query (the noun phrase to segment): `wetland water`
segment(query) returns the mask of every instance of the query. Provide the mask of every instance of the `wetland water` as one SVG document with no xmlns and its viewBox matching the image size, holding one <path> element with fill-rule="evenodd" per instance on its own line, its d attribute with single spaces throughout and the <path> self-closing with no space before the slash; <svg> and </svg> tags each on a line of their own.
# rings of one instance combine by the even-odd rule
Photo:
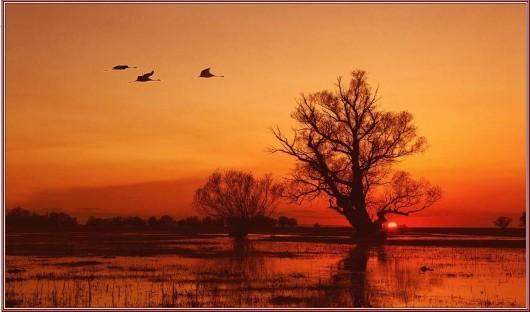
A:
<svg viewBox="0 0 530 312">
<path fill-rule="evenodd" d="M 87 233 L 53 234 L 10 234 L 6 237 L 7 247 L 5 285 L 7 307 L 525 307 L 525 248 L 426 246 L 389 245 L 361 248 L 353 244 L 301 241 L 271 241 L 269 235 L 251 235 L 248 240 L 236 241 L 222 235 L 107 234 L 95 236 Z M 433 269 L 423 272 L 419 269 L 423 266 Z"/>
</svg>

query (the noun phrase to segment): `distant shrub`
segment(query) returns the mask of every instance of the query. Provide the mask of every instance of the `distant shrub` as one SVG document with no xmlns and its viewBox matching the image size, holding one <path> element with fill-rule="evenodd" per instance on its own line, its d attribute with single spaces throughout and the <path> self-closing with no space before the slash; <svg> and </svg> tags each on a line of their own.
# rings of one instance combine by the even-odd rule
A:
<svg viewBox="0 0 530 312">
<path fill-rule="evenodd" d="M 77 219 L 65 213 L 59 212 L 52 212 L 41 215 L 19 207 L 17 207 L 9 210 L 8 211 L 5 219 L 6 223 L 6 231 L 10 232 L 13 231 L 60 231 L 76 229 L 78 226 Z"/>
<path fill-rule="evenodd" d="M 266 175 L 261 178 L 256 178 L 253 174 L 245 172 L 231 170 L 224 172 L 214 172 L 207 180 L 204 185 L 197 190 L 194 196 L 193 205 L 200 213 L 206 216 L 218 219 L 222 219 L 228 227 L 230 235 L 237 237 L 242 237 L 247 235 L 250 229 L 254 226 L 253 222 L 260 220 L 271 215 L 276 205 L 281 198 L 282 186 L 274 181 L 271 175 Z"/>
<path fill-rule="evenodd" d="M 501 216 L 495 220 L 494 223 L 495 226 L 500 228 L 501 229 L 506 229 L 509 225 L 511 223 L 512 219 L 504 216 Z"/>
<path fill-rule="evenodd" d="M 288 227 L 296 227 L 298 224 L 297 220 L 294 218 L 289 218 L 285 216 L 280 216 L 278 219 L 278 226 L 283 228 Z"/>
</svg>

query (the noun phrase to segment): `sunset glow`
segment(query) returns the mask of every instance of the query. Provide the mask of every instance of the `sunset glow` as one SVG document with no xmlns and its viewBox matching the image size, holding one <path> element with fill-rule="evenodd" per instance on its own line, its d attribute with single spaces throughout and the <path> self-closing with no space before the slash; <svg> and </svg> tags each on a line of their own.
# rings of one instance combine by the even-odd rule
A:
<svg viewBox="0 0 530 312">
<path fill-rule="evenodd" d="M 523 309 L 528 303 L 527 161 L 528 141 L 528 3 L 386 2 L 285 3 L 245 2 L 13 2 L 3 1 L 4 75 L 4 208 L 0 231 L 3 249 L 0 255 L 3 291 L 0 310 L 75 309 L 87 310 L 160 309 L 404 309 Z"/>
<path fill-rule="evenodd" d="M 399 167 L 442 187 L 444 197 L 429 209 L 406 218 L 407 226 L 459 226 L 492 227 L 492 221 L 501 214 L 516 219 L 525 208 L 525 124 L 526 108 L 525 4 L 414 4 L 402 5 L 356 4 L 312 5 L 228 4 L 224 5 L 182 4 L 7 4 L 5 9 L 6 51 L 6 208 L 19 206 L 36 211 L 66 211 L 83 221 L 90 216 L 135 215 L 146 217 L 166 214 L 179 218 L 198 214 L 190 206 L 194 192 L 215 169 L 249 170 L 259 175 L 270 172 L 277 178 L 285 177 L 295 164 L 288 156 L 268 153 L 267 148 L 276 143 L 269 129 L 277 125 L 288 130 L 294 125 L 290 116 L 298 95 L 333 88 L 338 75 L 347 77 L 353 69 L 366 70 L 370 83 L 379 89 L 381 109 L 412 112 L 419 134 L 428 138 L 429 150 L 399 163 Z M 326 198 L 298 205 L 284 204 L 277 211 L 297 218 L 300 224 L 347 225 L 344 218 L 328 208 Z M 144 84 L 127 83 L 151 69 L 161 81 Z M 226 77 L 206 80 L 196 78 L 202 68 Z M 109 70 L 118 63 L 140 67 L 118 72 Z"/>
</svg>

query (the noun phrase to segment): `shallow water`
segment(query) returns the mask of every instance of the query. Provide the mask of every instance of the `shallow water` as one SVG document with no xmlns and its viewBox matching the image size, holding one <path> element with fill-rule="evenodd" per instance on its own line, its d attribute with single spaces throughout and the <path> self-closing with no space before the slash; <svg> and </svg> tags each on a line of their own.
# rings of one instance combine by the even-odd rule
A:
<svg viewBox="0 0 530 312">
<path fill-rule="evenodd" d="M 83 254 L 46 253 L 46 248 L 8 253 L 6 260 L 6 303 L 8 307 L 520 307 L 525 307 L 525 250 L 521 248 L 490 248 L 407 246 L 387 246 L 360 248 L 350 244 L 337 244 L 306 242 L 280 242 L 262 241 L 260 236 L 253 236 L 247 241 L 235 241 L 225 236 L 200 236 L 186 237 L 138 235 L 128 253 L 105 253 L 106 247 L 83 250 Z M 131 252 L 145 245 L 150 245 L 150 253 Z M 35 246 L 46 246 L 46 240 L 42 241 L 34 237 Z M 423 272 L 419 268 L 423 266 L 433 269 Z"/>
</svg>

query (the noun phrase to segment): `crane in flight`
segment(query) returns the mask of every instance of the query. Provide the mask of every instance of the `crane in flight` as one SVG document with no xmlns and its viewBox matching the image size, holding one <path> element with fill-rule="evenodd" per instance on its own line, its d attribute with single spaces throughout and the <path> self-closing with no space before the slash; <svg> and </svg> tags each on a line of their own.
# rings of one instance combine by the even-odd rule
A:
<svg viewBox="0 0 530 312">
<path fill-rule="evenodd" d="M 210 68 L 206 68 L 200 72 L 199 78 L 204 78 L 221 77 L 225 77 L 223 76 L 219 76 L 215 75 L 210 72 Z"/>
<path fill-rule="evenodd" d="M 152 71 L 144 74 L 136 77 L 138 78 L 134 81 L 131 82 L 141 82 L 158 81 L 162 81 L 159 79 L 151 79 L 150 77 L 154 74 L 154 70 Z"/>
<path fill-rule="evenodd" d="M 123 70 L 133 68 L 138 68 L 135 66 L 121 65 L 117 65 L 113 67 L 112 70 Z"/>
</svg>

